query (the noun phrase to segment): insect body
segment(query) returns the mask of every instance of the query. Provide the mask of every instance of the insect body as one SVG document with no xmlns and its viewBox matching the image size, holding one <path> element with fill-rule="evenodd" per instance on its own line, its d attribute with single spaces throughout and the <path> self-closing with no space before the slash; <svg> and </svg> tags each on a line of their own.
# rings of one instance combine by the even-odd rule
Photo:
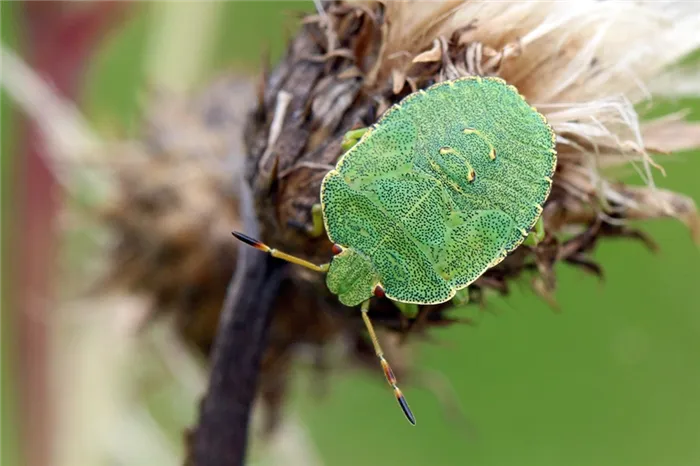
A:
<svg viewBox="0 0 700 466">
<path fill-rule="evenodd" d="M 497 78 L 467 77 L 438 84 L 410 95 L 389 109 L 374 126 L 348 133 L 344 145 L 349 148 L 322 182 L 320 209 L 314 209 L 315 216 L 322 215 L 323 225 L 334 246 L 335 254 L 330 263 L 318 266 L 268 247 L 235 231 L 237 238 L 275 256 L 327 274 L 327 287 L 347 306 L 361 305 L 362 315 L 385 373 L 407 418 L 415 425 L 415 419 L 396 383 L 396 379 L 384 357 L 367 314 L 371 297 L 377 293 L 402 303 L 433 304 L 446 302 L 521 244 L 537 223 L 550 190 L 556 164 L 555 135 L 545 118 L 527 103 L 514 87 Z"/>
</svg>

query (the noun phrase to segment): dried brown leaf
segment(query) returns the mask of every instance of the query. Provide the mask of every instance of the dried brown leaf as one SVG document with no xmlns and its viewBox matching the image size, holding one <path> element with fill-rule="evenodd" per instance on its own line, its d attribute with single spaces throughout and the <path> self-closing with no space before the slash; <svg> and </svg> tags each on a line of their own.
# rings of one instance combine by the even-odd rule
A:
<svg viewBox="0 0 700 466">
<path fill-rule="evenodd" d="M 669 217 L 677 219 L 684 223 L 690 230 L 695 243 L 700 244 L 700 220 L 695 203 L 690 197 L 667 190 L 643 187 L 627 186 L 620 186 L 617 191 L 624 197 L 626 209 L 626 217 L 632 219 L 649 219 Z"/>
<path fill-rule="evenodd" d="M 406 81 L 406 77 L 404 72 L 396 68 L 392 70 L 392 90 L 394 94 L 399 94 L 405 85 Z"/>
<path fill-rule="evenodd" d="M 423 52 L 419 54 L 413 58 L 412 63 L 416 63 L 437 62 L 441 60 L 442 56 L 442 50 L 440 42 L 437 38 L 433 41 L 433 45 L 430 50 Z"/>
<path fill-rule="evenodd" d="M 700 148 L 700 123 L 694 122 L 688 122 L 680 120 L 674 121 L 662 120 L 645 123 L 642 127 L 642 131 L 645 144 L 650 151 L 665 153 L 669 153 Z"/>
</svg>

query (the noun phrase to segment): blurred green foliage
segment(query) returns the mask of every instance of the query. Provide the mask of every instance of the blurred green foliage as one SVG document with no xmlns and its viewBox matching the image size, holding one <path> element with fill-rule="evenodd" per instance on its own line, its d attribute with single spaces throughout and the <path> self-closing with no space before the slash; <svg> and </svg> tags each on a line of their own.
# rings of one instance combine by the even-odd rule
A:
<svg viewBox="0 0 700 466">
<path fill-rule="evenodd" d="M 16 421 L 18 408 L 17 403 L 16 378 L 11 377 L 17 369 L 16 364 L 17 358 L 10 349 L 16 347 L 16 335 L 11 331 L 12 325 L 11 309 L 9 308 L 11 287 L 9 279 L 5 278 L 2 282 L 1 323 L 0 327 L 1 361 L 0 383 L 1 395 L 1 414 L 2 430 L 0 450 L 0 464 L 5 465 L 20 464 L 20 455 L 19 434 Z M 1 165 L 0 178 L 0 197 L 2 205 L 1 215 L 2 229 L 2 277 L 9 277 L 12 269 L 8 256 L 11 249 L 12 239 L 9 227 L 17 209 L 13 203 L 11 194 L 15 185 L 13 181 L 13 171 L 15 167 L 12 156 L 18 138 L 17 131 L 18 127 L 14 112 L 14 108 L 3 88 L 0 88 L 0 161 Z M 0 5 L 0 39 L 3 45 L 14 47 L 18 45 L 17 4 L 3 1 Z"/>
<path fill-rule="evenodd" d="M 564 266 L 558 269 L 560 314 L 554 313 L 522 283 L 507 299 L 491 297 L 489 312 L 478 313 L 479 326 L 433 330 L 433 335 L 441 344 L 421 344 L 418 365 L 444 374 L 451 381 L 472 428 L 468 431 L 446 419 L 436 398 L 428 391 L 410 386 L 403 387 L 419 423 L 411 428 L 398 410 L 378 367 L 376 373 L 336 375 L 328 398 L 320 400 L 307 396 L 309 380 L 299 380 L 295 402 L 326 464 L 337 466 L 358 464 L 392 466 L 466 464 L 484 466 L 580 466 L 700 465 L 700 255 L 682 224 L 668 219 L 643 226 L 662 247 L 658 255 L 651 254 L 643 246 L 629 241 L 609 240 L 595 254 L 607 273 L 605 283 Z M 151 4 L 141 3 L 125 26 L 112 32 L 89 70 L 82 105 L 93 122 L 109 121 L 122 128 L 137 128 L 144 74 L 143 67 Z M 219 20 L 225 23 L 201 82 L 225 69 L 259 70 L 262 50 L 269 49 L 272 64 L 280 57 L 294 24 L 290 11 L 312 10 L 312 2 L 225 2 Z M 659 186 L 687 193 L 700 202 L 700 153 L 682 153 L 664 163 L 668 177 L 656 177 Z M 664 111 L 688 103 L 694 108 L 691 119 L 700 119 L 700 102 L 661 102 Z M 3 176 L 6 170 L 8 120 L 3 118 Z M 3 34 L 9 28 L 3 15 Z M 8 114 L 3 98 L 3 116 Z"/>
<path fill-rule="evenodd" d="M 133 4 L 129 20 L 122 27 L 114 29 L 105 39 L 99 54 L 95 56 L 88 71 L 84 96 L 84 109 L 89 116 L 101 123 L 108 122 L 116 124 L 120 130 L 137 128 L 146 84 L 144 71 L 149 35 L 160 5 L 156 2 L 142 2 Z M 218 11 L 219 28 L 213 51 L 207 51 L 209 60 L 201 76 L 201 84 L 227 70 L 250 73 L 259 70 L 263 64 L 265 54 L 269 55 L 269 63 L 274 64 L 284 52 L 287 41 L 297 27 L 299 14 L 314 9 L 311 1 L 269 1 L 261 2 L 240 1 L 220 3 Z"/>
</svg>

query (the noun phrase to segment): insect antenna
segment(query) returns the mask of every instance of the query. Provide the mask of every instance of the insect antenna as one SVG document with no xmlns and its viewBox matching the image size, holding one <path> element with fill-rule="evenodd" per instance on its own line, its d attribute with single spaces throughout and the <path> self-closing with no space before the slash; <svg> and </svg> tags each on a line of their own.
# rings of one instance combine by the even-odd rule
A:
<svg viewBox="0 0 700 466">
<path fill-rule="evenodd" d="M 283 252 L 273 248 L 271 248 L 263 243 L 237 231 L 233 231 L 232 233 L 234 237 L 242 242 L 255 248 L 263 252 L 269 253 L 273 257 L 281 259 L 291 263 L 299 265 L 315 271 L 324 273 L 327 272 L 329 264 L 317 265 L 295 256 Z"/>
<path fill-rule="evenodd" d="M 397 385 L 397 380 L 389 364 L 385 358 L 372 324 L 368 316 L 369 306 L 369 300 L 365 301 L 361 305 L 362 317 L 369 333 L 371 339 L 377 356 L 380 362 L 386 378 L 389 384 L 393 389 L 396 398 L 407 419 L 413 425 L 417 424 L 415 418 L 402 392 Z"/>
</svg>

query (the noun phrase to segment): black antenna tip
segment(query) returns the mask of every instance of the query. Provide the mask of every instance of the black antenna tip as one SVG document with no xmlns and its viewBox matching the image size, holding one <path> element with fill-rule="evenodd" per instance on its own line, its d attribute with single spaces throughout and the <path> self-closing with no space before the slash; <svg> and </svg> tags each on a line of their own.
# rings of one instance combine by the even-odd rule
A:
<svg viewBox="0 0 700 466">
<path fill-rule="evenodd" d="M 402 395 L 398 396 L 397 395 L 397 400 L 407 419 L 411 424 L 411 425 L 415 426 L 416 424 L 416 420 L 406 400 Z"/>
<path fill-rule="evenodd" d="M 264 250 L 266 249 L 264 245 L 260 242 L 242 233 L 233 230 L 232 235 L 239 240 L 257 249 Z"/>
</svg>

